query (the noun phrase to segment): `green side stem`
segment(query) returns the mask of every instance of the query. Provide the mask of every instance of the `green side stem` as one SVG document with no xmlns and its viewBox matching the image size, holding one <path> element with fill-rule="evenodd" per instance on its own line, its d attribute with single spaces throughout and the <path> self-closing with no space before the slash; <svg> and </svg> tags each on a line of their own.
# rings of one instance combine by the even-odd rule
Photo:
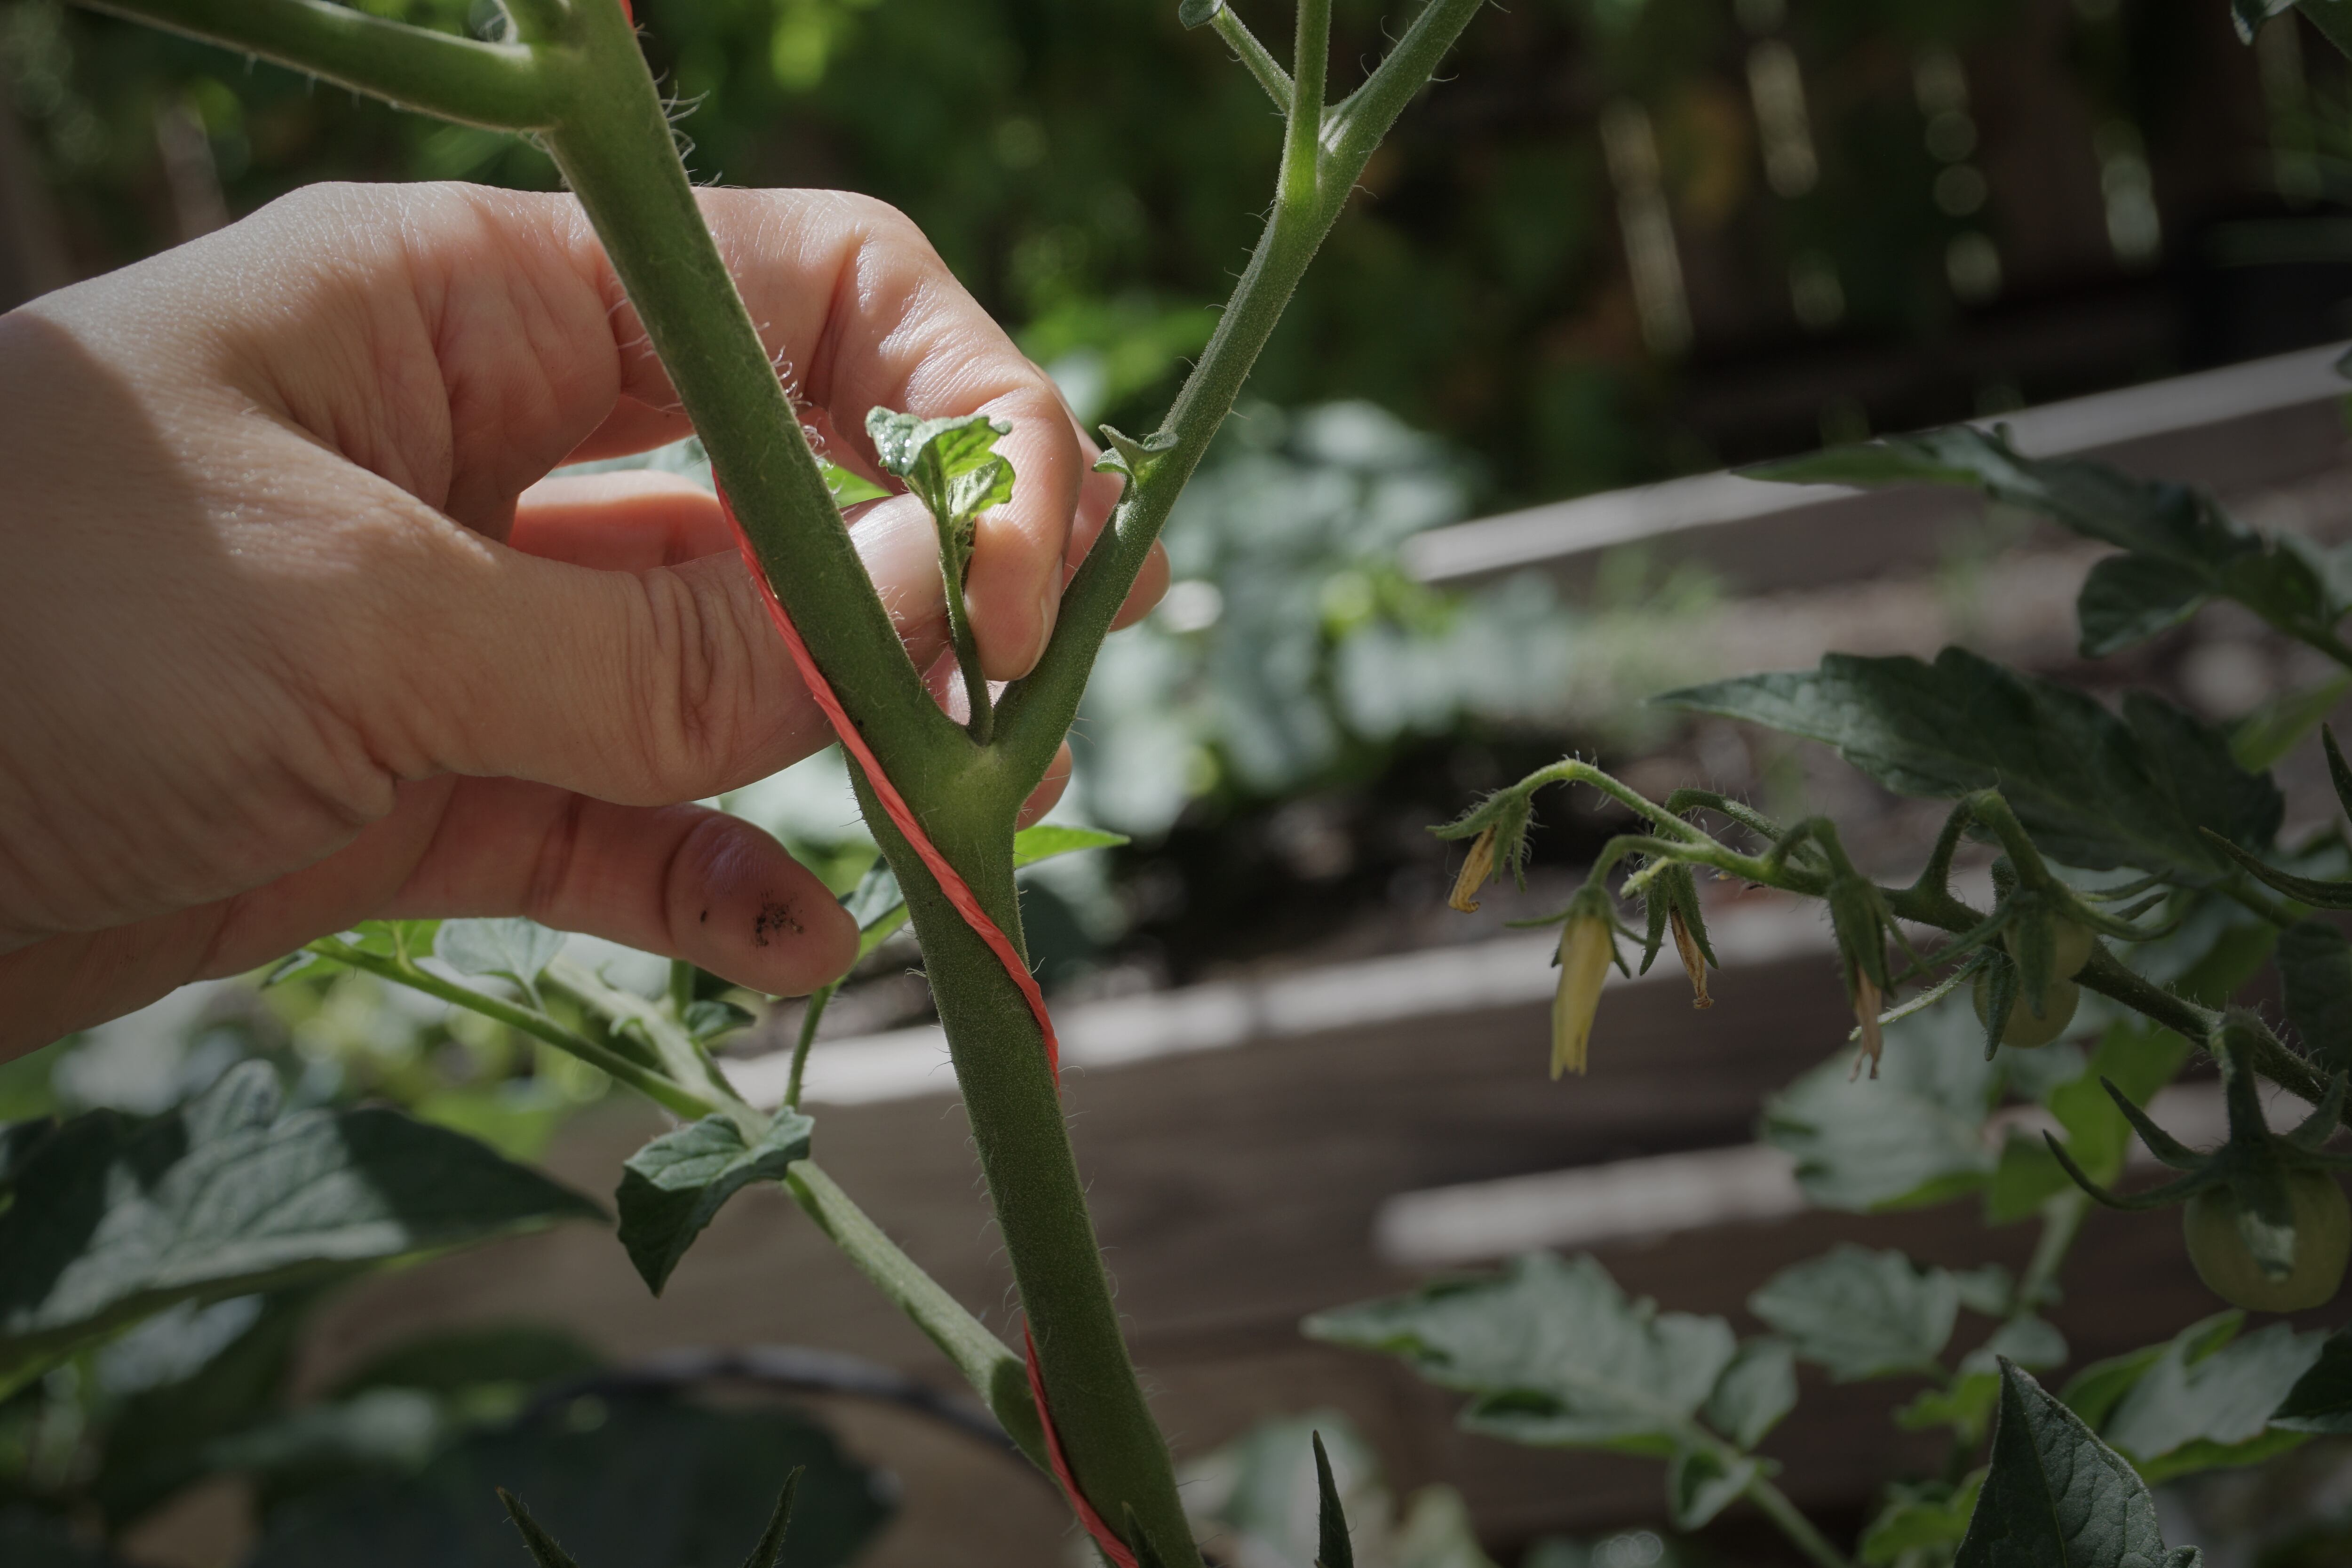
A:
<svg viewBox="0 0 2352 1568">
<path fill-rule="evenodd" d="M 1200 1559 L 1174 1481 L 1172 1459 L 1148 1406 L 1129 1356 L 1040 1030 L 1021 993 L 992 951 L 966 924 L 873 797 L 867 780 L 853 773 L 866 818 L 898 875 L 921 944 L 925 968 L 946 1032 L 972 1137 L 1038 1359 L 1053 1419 L 1077 1486 L 1104 1519 L 1135 1518 L 1153 1553 L 1168 1568 L 1198 1568 Z M 931 825 L 935 846 L 959 868 L 992 922 L 1018 944 L 1021 931 L 1009 833 L 950 822 Z"/>
<path fill-rule="evenodd" d="M 852 544 L 792 405 L 708 226 L 673 141 L 667 112 L 616 0 L 583 0 L 572 8 L 572 47 L 550 58 L 563 62 L 562 101 L 572 106 L 545 134 L 548 149 L 579 198 L 713 464 L 715 472 L 767 578 L 828 680 L 893 781 L 912 800 L 953 798 L 975 750 L 927 691 Z"/>
<path fill-rule="evenodd" d="M 1292 101 L 1293 85 L 1289 76 L 1229 5 L 1222 5 L 1213 20 L 1215 29 L 1263 88 L 1277 108 L 1287 111 Z"/>
<path fill-rule="evenodd" d="M 983 1399 L 1009 1436 L 1041 1469 L 1049 1469 L 1043 1435 L 1022 1361 L 899 1249 L 814 1162 L 803 1160 L 790 1166 L 784 1184 L 797 1203 L 864 1275 L 947 1355 Z"/>
<path fill-rule="evenodd" d="M 727 1080 L 705 1048 L 657 1005 L 633 992 L 608 984 L 599 975 L 560 957 L 546 969 L 544 978 L 618 1026 L 633 1030 L 651 1047 L 667 1079 L 702 1095 L 738 1123 L 748 1138 L 755 1138 L 764 1131 L 768 1119 L 750 1107 Z"/>
<path fill-rule="evenodd" d="M 441 978 L 431 972 L 328 938 L 310 943 L 307 950 L 325 958 L 384 978 L 470 1010 L 567 1052 L 631 1087 L 682 1117 L 698 1120 L 720 1108 L 660 1074 L 541 1015 Z"/>
<path fill-rule="evenodd" d="M 513 131 L 542 129 L 553 122 L 558 103 L 540 51 L 519 46 L 487 43 L 378 17 L 327 0 L 80 0 L 88 7 L 227 47 L 423 112 L 467 124 Z"/>
<path fill-rule="evenodd" d="M 805 1068 L 823 1016 L 832 998 L 837 994 L 840 983 L 836 981 L 821 987 L 809 996 L 796 1038 L 782 1104 L 789 1109 L 797 1109 L 800 1103 Z"/>
</svg>

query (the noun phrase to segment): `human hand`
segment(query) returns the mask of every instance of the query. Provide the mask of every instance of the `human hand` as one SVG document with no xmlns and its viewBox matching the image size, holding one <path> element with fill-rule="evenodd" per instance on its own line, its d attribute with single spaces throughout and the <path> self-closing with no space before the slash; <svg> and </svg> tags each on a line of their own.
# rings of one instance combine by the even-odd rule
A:
<svg viewBox="0 0 2352 1568">
<path fill-rule="evenodd" d="M 541 480 L 562 462 L 647 449 L 689 430 L 575 202 L 457 186 L 314 187 L 202 241 L 0 316 L 0 471 L 11 476 L 0 550 L 0 1058 L 141 1005 L 190 980 L 240 972 L 367 917 L 520 915 L 674 956 L 770 994 L 803 992 L 840 973 L 855 952 L 855 928 L 819 882 L 758 828 L 689 803 L 764 776 L 831 740 L 772 629 L 713 499 L 685 481 L 646 473 Z M 876 404 L 936 416 L 986 410 L 1011 420 L 1015 500 L 982 521 L 966 590 L 987 674 L 1014 679 L 1043 652 L 1062 587 L 1117 498 L 1052 386 L 963 291 L 911 224 L 877 203 L 833 193 L 707 192 L 703 206 L 753 314 L 835 459 L 872 475 L 863 415 Z M 950 670 L 932 523 L 903 496 L 854 517 L 852 536 L 916 663 L 941 689 Z M 1167 578 L 1157 558 L 1121 617 L 1147 611 Z M 1042 811 L 1066 775 L 1066 752 L 1031 806 Z"/>
</svg>

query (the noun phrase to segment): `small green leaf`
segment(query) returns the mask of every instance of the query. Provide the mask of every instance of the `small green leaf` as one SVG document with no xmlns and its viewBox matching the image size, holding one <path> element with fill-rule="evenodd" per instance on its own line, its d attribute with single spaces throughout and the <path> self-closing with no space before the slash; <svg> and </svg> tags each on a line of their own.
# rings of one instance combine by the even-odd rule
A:
<svg viewBox="0 0 2352 1568">
<path fill-rule="evenodd" d="M 338 1276 L 358 1267 L 602 1214 L 593 1203 L 463 1136 L 383 1108 L 282 1111 L 278 1083 L 266 1062 L 247 1061 L 179 1110 L 135 1127 L 109 1111 L 79 1117 L 33 1146 L 16 1174 L 15 1200 L 0 1215 L 0 1386 L 10 1384 L 79 1346 L 180 1300 L 208 1300 Z"/>
<path fill-rule="evenodd" d="M 1705 1406 L 1706 1420 L 1743 1449 L 1753 1449 L 1794 1406 L 1799 1395 L 1792 1346 L 1786 1341 L 1768 1336 L 1744 1341 L 1710 1393 Z"/>
<path fill-rule="evenodd" d="M 1676 1435 L 1702 1407 L 1737 1352 L 1731 1330 L 1722 1319 L 1659 1312 L 1649 1300 L 1629 1300 L 1598 1261 L 1533 1253 L 1514 1260 L 1497 1276 L 1434 1283 L 1402 1296 L 1316 1314 L 1303 1325 L 1310 1338 L 1397 1355 L 1434 1384 L 1476 1394 L 1462 1421 L 1468 1429 L 1537 1446 L 1591 1447 L 1668 1458 L 1677 1446 Z"/>
<path fill-rule="evenodd" d="M 903 893 L 887 862 L 877 858 L 843 904 L 860 928 L 859 960 L 864 959 L 905 924 L 908 918 Z M 1013 860 L 1017 869 L 1072 853 L 1121 846 L 1131 841 L 1126 836 L 1092 828 L 1039 824 L 1014 834 Z"/>
<path fill-rule="evenodd" d="M 856 922 L 859 930 L 858 959 L 862 961 L 906 924 L 908 917 L 902 890 L 887 861 L 877 858 L 843 902 L 845 910 Z"/>
<path fill-rule="evenodd" d="M 1666 1482 L 1670 1519 L 1676 1529 L 1687 1531 L 1701 1529 L 1745 1493 L 1761 1471 L 1760 1462 L 1751 1458 L 1728 1458 L 1713 1449 L 1685 1448 L 1677 1451 L 1670 1465 Z"/>
<path fill-rule="evenodd" d="M 683 1021 L 688 1032 L 697 1041 L 707 1044 L 751 1026 L 758 1020 L 751 1011 L 730 1001 L 716 998 L 700 998 L 688 1004 Z"/>
<path fill-rule="evenodd" d="M 2188 621 L 2211 596 L 2208 579 L 2200 574 L 2153 556 L 2126 553 L 2105 557 L 2094 565 L 2078 595 L 2076 613 L 2081 630 L 2079 651 L 2086 658 L 2106 658 Z"/>
<path fill-rule="evenodd" d="M 1979 1500 L 1955 1560 L 1956 1568 L 2192 1568 L 2199 1560 L 2193 1549 L 2167 1552 L 2147 1487 L 2123 1458 L 2102 1443 L 2084 1423 L 2021 1369 L 2005 1363 L 1990 1458 Z"/>
<path fill-rule="evenodd" d="M 1938 1482 L 1889 1487 L 1890 1501 L 1873 1521 L 1859 1543 L 1860 1560 L 1874 1568 L 1893 1568 L 1915 1552 L 1937 1562 L 1964 1537 L 1986 1474 L 1981 1468 L 1966 1476 L 1957 1488 Z M 1997 1394 L 1998 1378 L 1989 1381 Z"/>
<path fill-rule="evenodd" d="M 2193 1326 L 2165 1345 L 2117 1399 L 2110 1415 L 2098 1424 L 2103 1438 L 2131 1458 L 2150 1483 L 2199 1469 L 2251 1463 L 2303 1440 L 2302 1432 L 2267 1432 L 2272 1415 L 2321 1355 L 2323 1335 L 2299 1334 L 2285 1323 L 2275 1323 L 2243 1338 L 2233 1338 L 2243 1314 L 2231 1313 Z"/>
<path fill-rule="evenodd" d="M 1127 836 L 1103 830 L 1061 825 L 1041 824 L 1018 831 L 1013 839 L 1013 862 L 1016 869 L 1068 854 L 1092 849 L 1120 847 L 1132 842 Z"/>
<path fill-rule="evenodd" d="M 563 950 L 566 935 L 521 918 L 448 920 L 442 922 L 434 940 L 434 953 L 453 969 L 466 975 L 508 979 L 531 994 L 541 973 Z"/>
<path fill-rule="evenodd" d="M 433 953 L 440 920 L 410 920 L 362 921 L 343 938 L 355 948 L 372 954 L 413 963 Z"/>
<path fill-rule="evenodd" d="M 782 1568 L 785 1538 L 788 1532 L 799 1487 L 805 1473 L 805 1466 L 796 1466 L 786 1476 L 767 1529 L 745 1563 L 744 1568 Z"/>
<path fill-rule="evenodd" d="M 2352 947 L 2337 926 L 2308 919 L 2287 927 L 2278 937 L 2274 957 L 2284 985 L 2287 1016 L 2303 1047 L 2329 1072 L 2352 1071 Z"/>
<path fill-rule="evenodd" d="M 993 450 L 996 441 L 1012 431 L 1010 424 L 982 414 L 930 420 L 877 407 L 869 412 L 866 424 L 882 469 L 903 479 L 932 514 L 952 582 L 961 586 L 978 513 L 1012 500 L 1015 477 L 1011 463 Z"/>
<path fill-rule="evenodd" d="M 2093 869 L 2134 867 L 2198 886 L 2218 879 L 2229 864 L 2200 831 L 2212 827 L 2241 847 L 2262 848 L 2274 837 L 2284 807 L 2275 785 L 2238 767 L 2221 731 L 2144 693 L 2126 698 L 2120 718 L 2078 689 L 2017 673 L 1956 647 L 1945 649 L 1932 665 L 1906 657 L 1871 658 L 1830 654 L 1815 671 L 1749 676 L 1671 693 L 1658 700 L 1672 706 L 1753 721 L 1833 746 L 1848 761 L 1897 794 L 1947 799 L 1997 786 L 2042 848 L 2064 863 Z"/>
<path fill-rule="evenodd" d="M 2326 1338 L 2316 1359 L 2302 1374 L 2271 1416 L 2272 1426 L 2300 1432 L 2339 1435 L 2352 1432 L 2352 1330 L 2339 1330 Z"/>
<path fill-rule="evenodd" d="M 776 1114 L 756 1144 L 747 1145 L 739 1128 L 724 1115 L 715 1113 L 656 1137 L 626 1160 L 616 1196 L 620 1239 L 652 1291 L 658 1296 L 681 1258 L 730 1197 L 754 1181 L 780 1179 L 791 1163 L 808 1155 L 814 1123 L 807 1116 L 789 1109 Z"/>
<path fill-rule="evenodd" d="M 1311 1436 L 1312 1449 L 1317 1469 L 1318 1543 L 1316 1568 L 1355 1568 L 1350 1531 L 1328 1455 L 1319 1432 Z"/>
<path fill-rule="evenodd" d="M 536 1523 L 520 1500 L 502 1487 L 496 1493 L 523 1540 L 527 1549 L 540 1568 L 577 1568 L 577 1564 L 564 1552 L 551 1536 Z"/>
<path fill-rule="evenodd" d="M 836 507 L 842 509 L 888 497 L 891 492 L 848 469 L 820 457 L 817 460 L 820 472 Z"/>
<path fill-rule="evenodd" d="M 1783 1269 L 1748 1298 L 1748 1310 L 1790 1340 L 1798 1356 L 1823 1366 L 1838 1383 L 1906 1374 L 1940 1374 L 1937 1358 L 1955 1330 L 1959 1298 L 1952 1275 L 1938 1268 L 1921 1268 L 1902 1254 L 1843 1244 L 1824 1256 Z"/>
</svg>

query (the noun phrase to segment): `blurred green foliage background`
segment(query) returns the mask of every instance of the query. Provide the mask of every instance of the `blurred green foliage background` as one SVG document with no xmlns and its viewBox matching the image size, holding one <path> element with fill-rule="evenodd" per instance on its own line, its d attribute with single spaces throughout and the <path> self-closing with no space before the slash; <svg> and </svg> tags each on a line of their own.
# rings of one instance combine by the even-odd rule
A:
<svg viewBox="0 0 2352 1568">
<path fill-rule="evenodd" d="M 1533 502 L 1802 447 L 1822 434 L 1953 417 L 2231 355 L 2200 321 L 2200 236 L 2214 220 L 2312 202 L 2336 66 L 2318 47 L 2239 47 L 2219 0 L 1541 0 L 1482 16 L 1450 72 L 1381 153 L 1261 367 L 1255 393 L 1285 407 L 1359 397 L 1477 458 L 1482 506 Z M 914 216 L 960 277 L 1062 378 L 1087 416 L 1149 425 L 1244 259 L 1267 192 L 1279 121 L 1210 29 L 1187 34 L 1161 0 L 647 0 L 639 8 L 649 53 L 677 98 L 698 177 L 739 185 L 839 185 L 879 195 Z M 318 178 L 457 178 L 547 187 L 554 172 L 536 151 L 506 136 L 436 125 L 52 0 L 0 3 L 0 67 L 82 273 L 146 254 L 216 218 L 200 188 L 208 161 L 227 215 Z M 1627 257 L 1644 206 L 1662 202 L 1677 245 L 1687 333 L 1658 317 Z M 1342 86 L 1400 20 L 1374 0 L 1340 0 L 1333 55 Z M 489 0 L 364 0 L 367 8 L 454 30 L 494 26 Z M 1288 15 L 1265 0 L 1243 0 L 1244 16 L 1281 51 Z"/>
</svg>

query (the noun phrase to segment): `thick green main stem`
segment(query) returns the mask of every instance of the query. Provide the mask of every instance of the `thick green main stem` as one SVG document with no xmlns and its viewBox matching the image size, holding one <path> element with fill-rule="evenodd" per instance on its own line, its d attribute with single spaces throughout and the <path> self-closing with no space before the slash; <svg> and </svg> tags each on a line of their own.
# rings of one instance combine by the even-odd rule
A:
<svg viewBox="0 0 2352 1568">
<path fill-rule="evenodd" d="M 567 109 L 545 135 L 549 149 L 583 205 L 693 425 L 767 577 L 882 764 L 911 800 L 949 793 L 971 755 L 969 743 L 927 693 L 853 547 L 789 400 L 703 216 L 674 144 L 665 110 L 615 0 L 582 0 L 571 13 L 576 47 L 549 52 Z"/>
<path fill-rule="evenodd" d="M 1134 1516 L 1162 1563 L 1194 1565 L 1199 1560 L 1174 1483 L 1171 1459 L 1140 1389 L 1122 1332 L 1041 1034 L 1024 999 L 997 958 L 948 901 L 860 779 L 860 805 L 898 875 L 921 945 L 925 968 L 945 1028 L 967 1115 L 1066 1458 L 1080 1489 L 1107 1520 Z M 1009 835 L 991 828 L 963 832 L 931 825 L 934 845 L 960 868 L 994 924 L 1019 941 L 1020 922 Z"/>
</svg>

